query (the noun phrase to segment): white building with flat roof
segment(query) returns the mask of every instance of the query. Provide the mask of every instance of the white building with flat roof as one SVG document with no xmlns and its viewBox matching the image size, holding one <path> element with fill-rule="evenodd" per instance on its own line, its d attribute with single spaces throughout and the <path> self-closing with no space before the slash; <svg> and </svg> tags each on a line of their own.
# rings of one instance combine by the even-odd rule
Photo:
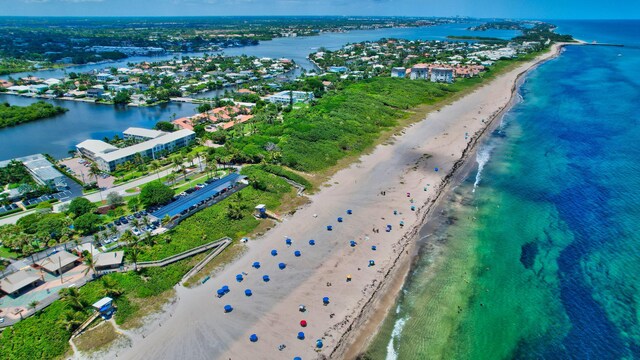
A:
<svg viewBox="0 0 640 360">
<path fill-rule="evenodd" d="M 10 162 L 14 160 L 22 163 L 37 183 L 51 187 L 62 186 L 66 186 L 66 182 L 67 178 L 59 171 L 52 164 L 44 155 L 40 154 L 31 155 L 4 161 L 0 161 L 0 168 L 6 167 Z"/>
<path fill-rule="evenodd" d="M 157 137 L 123 148 L 118 148 L 99 140 L 88 140 L 76 145 L 77 150 L 83 155 L 93 160 L 101 170 L 108 172 L 114 171 L 118 165 L 133 161 L 138 154 L 144 158 L 149 159 L 156 159 L 172 152 L 180 148 L 187 146 L 195 140 L 195 132 L 185 129 L 170 133 L 159 131 L 149 130 L 154 132 Z M 142 132 L 134 131 L 139 136 L 143 135 Z"/>
<path fill-rule="evenodd" d="M 156 130 L 134 127 L 130 127 L 123 132 L 124 138 L 126 140 L 144 141 L 157 138 L 157 137 L 162 136 L 165 132 Z"/>
<path fill-rule="evenodd" d="M 291 102 L 295 104 L 295 103 L 306 102 L 313 99 L 314 97 L 312 92 L 296 91 L 283 91 L 269 96 L 265 99 L 272 103 L 278 104 L 287 105 Z"/>
<path fill-rule="evenodd" d="M 453 82 L 453 69 L 449 68 L 432 68 L 431 70 L 431 74 L 430 81 L 435 82 L 442 82 L 449 83 Z"/>
</svg>

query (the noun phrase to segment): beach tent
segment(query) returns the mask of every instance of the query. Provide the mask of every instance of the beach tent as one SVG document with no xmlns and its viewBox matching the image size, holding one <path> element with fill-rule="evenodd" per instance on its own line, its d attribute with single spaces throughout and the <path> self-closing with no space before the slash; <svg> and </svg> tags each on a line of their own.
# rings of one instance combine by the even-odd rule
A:
<svg viewBox="0 0 640 360">
<path fill-rule="evenodd" d="M 294 251 L 294 256 L 299 257 L 301 256 L 301 252 L 299 250 L 295 250 L 297 251 Z"/>
<path fill-rule="evenodd" d="M 374 251 L 378 250 L 376 249 L 378 248 L 374 245 L 370 248 Z"/>
<path fill-rule="evenodd" d="M 300 321 L 300 326 L 305 327 L 307 326 L 307 321 L 303 319 L 303 320 Z"/>
<path fill-rule="evenodd" d="M 228 286 L 224 285 L 221 289 L 226 293 L 230 292 L 230 288 Z"/>
<path fill-rule="evenodd" d="M 304 340 L 305 339 L 305 335 L 304 332 L 298 332 L 297 338 L 300 340 Z"/>
<path fill-rule="evenodd" d="M 217 296 L 220 297 L 224 296 L 225 295 L 225 291 L 222 289 L 218 289 L 217 292 Z"/>
<path fill-rule="evenodd" d="M 287 244 L 285 245 L 290 245 L 292 244 L 292 240 L 290 238 L 286 238 L 285 243 Z"/>
<path fill-rule="evenodd" d="M 277 256 L 278 252 L 277 254 L 277 250 L 273 249 L 271 252 L 272 257 L 273 256 Z"/>
<path fill-rule="evenodd" d="M 339 223 L 343 222 L 343 218 L 342 217 L 338 217 L 337 220 Z"/>
<path fill-rule="evenodd" d="M 269 276 L 268 275 L 264 275 L 263 277 L 263 281 L 265 282 L 269 282 L 270 280 Z"/>
<path fill-rule="evenodd" d="M 329 304 L 329 297 L 323 297 L 323 304 L 325 305 Z"/>
<path fill-rule="evenodd" d="M 311 245 L 311 246 L 315 245 L 315 240 L 311 239 L 310 241 L 309 239 L 309 245 Z"/>
<path fill-rule="evenodd" d="M 248 289 L 245 290 L 245 295 L 248 296 L 252 296 L 252 290 Z"/>
<path fill-rule="evenodd" d="M 328 225 L 327 228 L 328 231 L 332 231 L 332 226 L 330 225 Z"/>
<path fill-rule="evenodd" d="M 236 275 L 236 279 L 238 282 L 242 282 L 243 280 L 243 276 L 242 274 L 238 274 Z"/>
<path fill-rule="evenodd" d="M 284 263 L 279 263 L 278 265 L 279 269 L 283 270 L 284 269 L 286 268 L 286 264 Z"/>
<path fill-rule="evenodd" d="M 261 268 L 260 267 L 260 262 L 255 262 L 252 264 L 252 268 L 253 267 L 257 269 Z"/>
<path fill-rule="evenodd" d="M 323 343 L 321 339 L 318 339 L 316 342 L 316 346 L 317 348 L 321 348 L 323 347 Z"/>
<path fill-rule="evenodd" d="M 351 215 L 352 214 L 352 210 L 350 209 L 349 209 L 345 212 L 349 215 Z"/>
<path fill-rule="evenodd" d="M 256 334 L 251 334 L 249 338 L 251 342 L 257 342 L 258 340 L 258 338 Z"/>
<path fill-rule="evenodd" d="M 350 241 L 350 246 L 353 247 L 354 247 L 358 244 L 353 240 Z"/>
<path fill-rule="evenodd" d="M 231 305 L 225 305 L 224 308 L 225 313 L 228 313 L 232 311 L 233 309 Z"/>
</svg>

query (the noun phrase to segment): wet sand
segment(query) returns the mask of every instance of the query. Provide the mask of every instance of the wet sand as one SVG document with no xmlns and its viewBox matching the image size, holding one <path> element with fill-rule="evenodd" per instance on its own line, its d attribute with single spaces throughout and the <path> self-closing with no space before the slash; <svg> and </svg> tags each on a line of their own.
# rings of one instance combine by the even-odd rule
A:
<svg viewBox="0 0 640 360">
<path fill-rule="evenodd" d="M 400 281 L 406 273 L 416 235 L 445 189 L 453 173 L 465 163 L 475 144 L 492 121 L 509 103 L 518 77 L 540 61 L 554 56 L 559 50 L 557 45 L 551 52 L 502 75 L 456 102 L 428 115 L 424 120 L 410 126 L 388 143 L 380 146 L 351 166 L 338 172 L 328 181 L 330 185 L 311 197 L 311 202 L 262 237 L 250 242 L 248 251 L 205 284 L 194 289 L 177 286 L 177 300 L 132 336 L 132 347 L 112 349 L 107 358 L 141 359 L 146 358 L 179 359 L 291 359 L 299 355 L 302 359 L 327 358 L 343 358 L 362 329 L 372 329 L 364 325 L 385 293 L 396 292 L 401 288 L 386 280 Z M 230 292 L 221 298 L 216 298 L 216 289 L 228 284 Z M 323 339 L 323 349 L 316 349 L 316 339 Z M 228 304 L 234 307 L 233 312 L 225 313 L 223 307 Z M 236 274 L 246 273 L 242 282 L 236 282 Z M 255 260 L 261 263 L 260 270 L 250 267 Z M 297 310 L 301 303 L 308 309 L 304 314 Z M 296 339 L 299 331 L 305 332 L 305 340 Z M 251 342 L 248 337 L 255 332 L 258 342 Z M 294 242 L 289 248 L 285 243 L 286 236 Z M 322 305 L 324 296 L 331 298 L 328 305 Z M 298 322 L 303 319 L 309 323 L 304 329 Z M 270 275 L 270 282 L 263 282 L 262 275 Z M 253 296 L 245 296 L 245 289 L 252 289 Z M 284 270 L 277 268 L 280 262 L 287 264 Z M 393 225 L 390 232 L 384 231 L 387 224 Z M 296 249 L 302 252 L 300 257 L 293 256 Z M 355 247 L 350 246 L 350 239 L 358 242 Z M 270 254 L 272 249 L 278 250 L 277 257 Z M 333 231 L 327 231 L 326 225 L 333 225 Z M 353 215 L 347 215 L 346 209 L 352 209 Z M 282 351 L 277 348 L 282 344 L 287 345 Z M 310 238 L 317 243 L 309 246 Z M 374 259 L 375 266 L 367 266 Z M 347 283 L 347 275 L 353 279 Z"/>
</svg>

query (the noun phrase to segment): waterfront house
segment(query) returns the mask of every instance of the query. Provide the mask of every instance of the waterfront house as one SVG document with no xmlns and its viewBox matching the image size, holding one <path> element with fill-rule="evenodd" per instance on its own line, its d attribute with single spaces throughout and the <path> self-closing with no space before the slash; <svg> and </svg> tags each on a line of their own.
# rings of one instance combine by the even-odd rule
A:
<svg viewBox="0 0 640 360">
<path fill-rule="evenodd" d="M 428 71 L 429 69 L 427 64 L 416 64 L 411 68 L 410 77 L 412 80 L 421 79 L 427 79 L 428 77 Z"/>
</svg>

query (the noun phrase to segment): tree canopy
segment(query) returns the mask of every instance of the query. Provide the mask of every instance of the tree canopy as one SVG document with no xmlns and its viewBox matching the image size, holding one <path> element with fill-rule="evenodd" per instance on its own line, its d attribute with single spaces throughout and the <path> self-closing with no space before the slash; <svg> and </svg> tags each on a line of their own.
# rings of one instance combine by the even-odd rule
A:
<svg viewBox="0 0 640 360">
<path fill-rule="evenodd" d="M 160 205 L 168 203 L 174 195 L 174 190 L 168 186 L 158 181 L 154 181 L 147 184 L 143 187 L 139 196 L 140 198 L 140 202 L 146 207 L 156 205 Z"/>
<path fill-rule="evenodd" d="M 81 197 L 76 197 L 78 198 L 73 199 L 69 205 L 68 211 L 78 217 L 90 212 L 91 212 L 95 209 L 95 205 L 85 198 Z"/>
</svg>

